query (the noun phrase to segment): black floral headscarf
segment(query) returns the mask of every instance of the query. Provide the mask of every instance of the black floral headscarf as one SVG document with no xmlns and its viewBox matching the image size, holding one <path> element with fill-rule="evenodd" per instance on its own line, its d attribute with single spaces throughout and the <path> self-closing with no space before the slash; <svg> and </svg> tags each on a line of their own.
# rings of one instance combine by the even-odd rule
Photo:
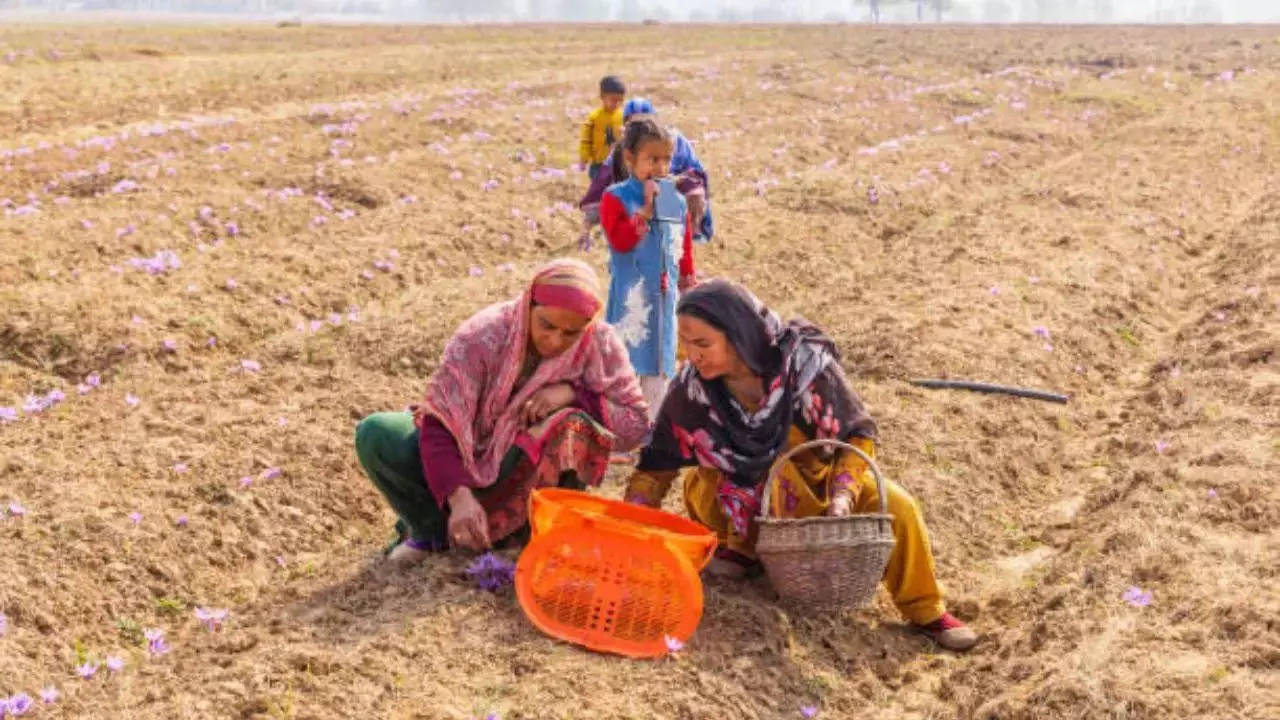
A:
<svg viewBox="0 0 1280 720">
<path fill-rule="evenodd" d="M 834 343 L 818 329 L 800 318 L 785 324 L 744 287 L 726 280 L 711 280 L 683 295 L 676 314 L 695 317 L 722 331 L 743 361 L 764 382 L 765 398 L 754 413 L 739 405 L 722 380 L 705 381 L 689 363 L 680 370 L 664 401 L 649 446 L 641 453 L 639 471 L 665 471 L 698 464 L 725 472 L 729 482 L 721 485 L 720 503 L 741 530 L 757 508 L 761 487 L 769 468 L 786 446 L 791 427 L 798 426 L 807 437 L 846 440 L 852 437 L 875 438 L 876 425 L 844 377 Z"/>
</svg>

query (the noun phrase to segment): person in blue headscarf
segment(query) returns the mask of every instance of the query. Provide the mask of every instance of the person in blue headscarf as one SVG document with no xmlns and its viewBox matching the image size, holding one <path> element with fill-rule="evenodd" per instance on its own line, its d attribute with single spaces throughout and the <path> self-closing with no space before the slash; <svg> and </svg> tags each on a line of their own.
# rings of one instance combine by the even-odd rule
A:
<svg viewBox="0 0 1280 720">
<path fill-rule="evenodd" d="M 693 229 L 693 241 L 699 243 L 709 242 L 714 233 L 714 223 L 709 201 L 709 182 L 707 173 L 689 141 L 679 131 L 671 129 L 674 145 L 669 172 L 687 203 Z M 599 205 L 607 187 L 629 178 L 627 167 L 621 156 L 620 144 L 613 149 L 578 205 L 584 214 L 584 245 L 588 244 L 589 232 L 600 222 Z M 627 100 L 623 106 L 624 124 L 634 119 L 657 116 L 657 110 L 648 98 L 636 97 Z"/>
</svg>

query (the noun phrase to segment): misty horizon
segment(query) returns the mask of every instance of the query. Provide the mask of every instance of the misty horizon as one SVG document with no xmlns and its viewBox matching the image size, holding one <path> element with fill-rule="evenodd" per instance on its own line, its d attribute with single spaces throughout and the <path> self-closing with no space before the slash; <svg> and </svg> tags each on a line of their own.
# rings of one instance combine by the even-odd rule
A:
<svg viewBox="0 0 1280 720">
<path fill-rule="evenodd" d="M 1095 24 L 1280 23 L 1280 1 L 1257 0 L 798 0 L 787 6 L 765 0 L 609 0 L 0 0 L 0 13 L 30 19 L 54 16 L 60 19 L 91 19 L 101 15 L 200 16 L 216 19 L 310 19 L 314 21 L 474 23 L 566 22 L 749 22 L 774 23 L 871 22 L 877 4 L 879 23 L 1034 23 Z"/>
</svg>

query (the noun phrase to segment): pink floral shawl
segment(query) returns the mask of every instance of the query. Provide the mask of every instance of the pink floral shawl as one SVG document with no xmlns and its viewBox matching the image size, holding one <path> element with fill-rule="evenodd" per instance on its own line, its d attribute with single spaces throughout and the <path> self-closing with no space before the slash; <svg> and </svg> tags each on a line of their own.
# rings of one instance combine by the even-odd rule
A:
<svg viewBox="0 0 1280 720">
<path fill-rule="evenodd" d="M 528 445 L 527 429 L 519 419 L 519 409 L 537 390 L 563 381 L 600 396 L 605 429 L 614 434 L 614 450 L 625 451 L 638 447 L 650 429 L 645 402 L 625 347 L 610 326 L 596 321 L 588 326 L 576 344 L 557 357 L 542 361 L 530 379 L 513 395 L 528 344 L 530 315 L 534 282 L 521 298 L 492 306 L 467 319 L 446 346 L 441 364 L 428 383 L 426 398 L 415 414 L 420 427 L 423 414 L 437 417 L 455 439 L 465 466 L 480 488 L 495 484 L 502 459 L 514 444 Z M 598 482 L 599 478 L 582 478 L 589 482 Z"/>
</svg>

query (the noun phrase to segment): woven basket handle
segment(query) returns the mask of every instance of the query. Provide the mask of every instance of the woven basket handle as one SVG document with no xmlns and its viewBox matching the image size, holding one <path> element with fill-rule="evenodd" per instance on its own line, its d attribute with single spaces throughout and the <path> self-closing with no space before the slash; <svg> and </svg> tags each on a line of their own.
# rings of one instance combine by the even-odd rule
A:
<svg viewBox="0 0 1280 720">
<path fill-rule="evenodd" d="M 760 518 L 764 519 L 769 517 L 771 490 L 780 473 L 783 466 L 795 455 L 803 451 L 819 447 L 833 447 L 851 451 L 867 463 L 876 481 L 880 507 L 880 514 L 888 514 L 884 477 L 873 459 L 857 447 L 841 441 L 832 439 L 817 439 L 800 444 L 780 454 L 773 464 L 766 479 L 762 501 Z"/>
</svg>

